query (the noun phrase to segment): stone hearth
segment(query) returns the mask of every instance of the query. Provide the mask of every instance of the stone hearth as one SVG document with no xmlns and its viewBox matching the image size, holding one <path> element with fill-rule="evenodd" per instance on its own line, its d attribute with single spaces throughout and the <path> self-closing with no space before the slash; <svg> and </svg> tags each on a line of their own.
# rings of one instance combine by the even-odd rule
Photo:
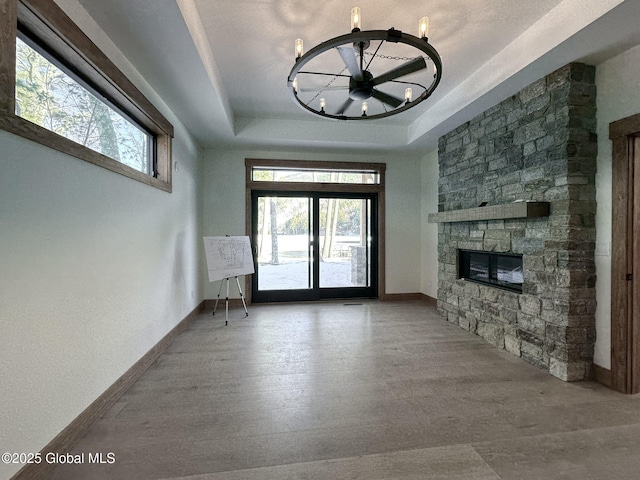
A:
<svg viewBox="0 0 640 480">
<path fill-rule="evenodd" d="M 580 380 L 590 377 L 595 339 L 595 236 L 596 108 L 595 68 L 580 64 L 570 64 L 525 88 L 520 92 L 439 139 L 439 212 L 477 207 L 483 202 L 493 205 L 508 204 L 517 200 L 550 202 L 549 217 L 443 223 L 439 225 L 439 272 L 438 309 L 446 319 L 564 380 Z M 523 255 L 524 281 L 522 294 L 473 283 L 457 278 L 457 249 L 492 251 Z"/>
</svg>

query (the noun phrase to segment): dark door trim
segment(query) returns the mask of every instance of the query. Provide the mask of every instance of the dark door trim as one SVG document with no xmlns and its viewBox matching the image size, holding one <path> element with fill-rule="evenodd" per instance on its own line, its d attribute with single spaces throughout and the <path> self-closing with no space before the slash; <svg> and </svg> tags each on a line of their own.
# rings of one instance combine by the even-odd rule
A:
<svg viewBox="0 0 640 480">
<path fill-rule="evenodd" d="M 259 266 L 255 265 L 255 274 L 251 276 L 251 299 L 256 302 L 311 301 L 326 299 L 351 298 L 378 298 L 378 256 L 374 254 L 379 250 L 378 234 L 372 234 L 371 249 L 375 256 L 371 260 L 371 285 L 366 287 L 340 287 L 334 288 L 320 287 L 320 268 L 313 268 L 313 276 L 310 289 L 281 290 L 258 291 L 258 276 Z M 311 261 L 316 267 L 320 265 L 319 237 L 320 227 L 319 204 L 321 198 L 352 199 L 369 200 L 371 204 L 370 219 L 372 232 L 378 232 L 378 193 L 354 193 L 318 191 L 306 191 L 302 192 L 252 189 L 251 194 L 251 213 L 257 208 L 258 198 L 274 196 L 287 197 L 308 197 L 312 203 L 309 225 L 311 232 L 310 245 L 313 245 Z M 257 241 L 257 218 L 252 217 L 249 235 L 254 246 Z M 256 262 L 254 248 L 254 263 Z"/>
<path fill-rule="evenodd" d="M 640 114 L 610 123 L 610 138 L 612 142 L 612 238 L 611 261 L 611 387 L 623 393 L 635 394 L 640 392 L 640 309 L 633 300 L 640 298 L 640 283 L 637 278 L 640 273 L 640 236 L 636 233 L 640 227 Z"/>
<path fill-rule="evenodd" d="M 263 159 L 256 159 L 246 158 L 245 163 L 245 180 L 246 184 L 245 197 L 246 206 L 245 227 L 246 235 L 252 236 L 252 191 L 268 189 L 276 191 L 320 191 L 324 194 L 333 192 L 344 193 L 377 193 L 377 205 L 378 211 L 377 226 L 378 254 L 377 295 L 380 300 L 387 300 L 385 277 L 386 276 L 385 257 L 385 191 L 386 163 L 380 163 L 340 162 Z M 252 181 L 251 172 L 253 166 L 273 166 L 287 168 L 297 168 L 318 169 L 327 168 L 352 169 L 356 170 L 364 169 L 377 171 L 381 181 L 377 184 L 337 184 L 315 183 L 297 183 L 293 184 L 272 182 L 267 186 L 262 182 Z M 251 303 L 251 289 L 252 275 L 247 275 L 245 279 L 246 302 Z"/>
</svg>

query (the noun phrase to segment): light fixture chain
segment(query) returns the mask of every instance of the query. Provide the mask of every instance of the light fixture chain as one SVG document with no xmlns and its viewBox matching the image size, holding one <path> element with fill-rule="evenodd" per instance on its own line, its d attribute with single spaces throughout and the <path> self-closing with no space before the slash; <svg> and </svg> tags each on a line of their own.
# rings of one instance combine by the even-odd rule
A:
<svg viewBox="0 0 640 480">
<path fill-rule="evenodd" d="M 307 105 L 310 104 L 320 96 L 324 91 L 326 89 L 332 85 L 337 79 L 339 75 L 342 75 L 347 68 L 345 67 L 335 76 L 327 84 L 318 91 L 312 99 L 307 102 Z"/>
<path fill-rule="evenodd" d="M 363 52 L 367 55 L 376 57 L 386 59 L 401 61 L 409 61 L 420 57 L 407 57 L 393 56 L 389 56 L 381 54 L 374 54 L 368 51 Z"/>
</svg>

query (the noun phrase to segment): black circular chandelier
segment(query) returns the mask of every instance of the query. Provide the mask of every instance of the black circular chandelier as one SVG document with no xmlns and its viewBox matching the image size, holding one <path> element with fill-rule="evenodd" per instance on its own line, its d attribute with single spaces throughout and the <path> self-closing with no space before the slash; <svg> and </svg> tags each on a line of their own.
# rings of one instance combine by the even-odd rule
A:
<svg viewBox="0 0 640 480">
<path fill-rule="evenodd" d="M 356 7 L 351 10 L 352 33 L 333 38 L 320 44 L 303 54 L 303 42 L 300 38 L 295 41 L 296 62 L 289 74 L 287 82 L 290 93 L 300 107 L 315 115 L 338 120 L 367 120 L 388 117 L 410 109 L 428 98 L 439 84 L 442 73 L 442 63 L 438 52 L 428 42 L 429 19 L 424 16 L 419 22 L 419 38 L 396 29 L 361 31 L 361 17 L 360 8 Z"/>
</svg>

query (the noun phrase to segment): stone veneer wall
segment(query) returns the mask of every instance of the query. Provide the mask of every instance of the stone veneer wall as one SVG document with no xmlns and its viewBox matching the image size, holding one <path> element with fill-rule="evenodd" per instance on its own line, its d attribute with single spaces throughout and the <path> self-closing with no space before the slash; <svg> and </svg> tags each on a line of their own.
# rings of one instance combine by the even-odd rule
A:
<svg viewBox="0 0 640 480">
<path fill-rule="evenodd" d="M 476 207 L 483 201 L 495 205 L 521 200 L 550 201 L 550 216 L 545 218 L 447 223 L 439 225 L 439 265 L 438 310 L 447 320 L 481 336 L 491 343 L 510 352 L 564 380 L 578 380 L 590 377 L 595 339 L 595 181 L 597 148 L 595 68 L 581 64 L 570 64 L 525 88 L 520 92 L 439 139 L 439 212 Z M 522 254 L 524 267 L 523 293 L 519 294 L 457 279 L 457 248 Z"/>
</svg>

